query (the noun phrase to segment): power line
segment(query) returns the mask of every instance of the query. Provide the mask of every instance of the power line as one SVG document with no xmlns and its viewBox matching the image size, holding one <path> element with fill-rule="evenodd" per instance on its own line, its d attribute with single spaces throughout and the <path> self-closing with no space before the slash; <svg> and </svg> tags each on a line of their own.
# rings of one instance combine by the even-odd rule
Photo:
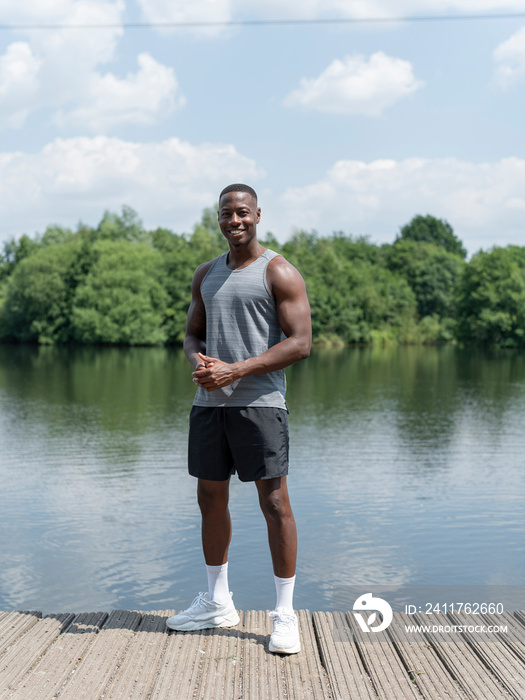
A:
<svg viewBox="0 0 525 700">
<path fill-rule="evenodd" d="M 454 15 L 422 16 L 396 17 L 333 18 L 299 19 L 255 19 L 219 21 L 165 22 L 133 22 L 86 24 L 30 24 L 0 25 L 0 31 L 17 30 L 58 30 L 81 29 L 141 29 L 204 28 L 246 26 L 288 26 L 358 24 L 398 23 L 409 22 L 435 22 L 488 20 L 521 19 L 525 18 L 525 13 L 499 13 L 497 14 Z"/>
</svg>

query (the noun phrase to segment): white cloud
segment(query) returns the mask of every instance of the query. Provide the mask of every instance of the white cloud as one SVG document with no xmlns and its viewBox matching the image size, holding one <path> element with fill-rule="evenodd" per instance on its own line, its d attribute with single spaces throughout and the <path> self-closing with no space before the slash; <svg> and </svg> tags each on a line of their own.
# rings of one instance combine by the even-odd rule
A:
<svg viewBox="0 0 525 700">
<path fill-rule="evenodd" d="M 184 107 L 185 99 L 180 92 L 173 69 L 160 64 L 147 53 L 138 55 L 139 71 L 135 74 L 130 74 L 123 80 L 110 73 L 103 75 L 95 73 L 90 77 L 82 95 L 78 98 L 76 107 L 68 112 L 58 112 L 53 119 L 58 126 L 77 126 L 92 132 L 105 132 L 124 124 L 151 125 L 161 118 L 171 113 L 174 109 Z"/>
<path fill-rule="evenodd" d="M 41 231 L 51 222 L 74 226 L 81 219 L 91 223 L 97 223 L 105 209 L 120 210 L 122 204 L 131 204 L 149 226 L 165 225 L 179 231 L 190 230 L 204 207 L 212 205 L 221 189 L 229 182 L 248 180 L 255 183 L 265 175 L 252 160 L 241 154 L 232 145 L 207 143 L 196 145 L 174 138 L 158 143 L 137 143 L 101 136 L 91 138 L 56 139 L 36 154 L 0 153 L 0 197 L 2 205 L 1 237 Z"/>
<path fill-rule="evenodd" d="M 137 0 L 145 20 L 152 23 L 163 22 L 173 23 L 226 22 L 232 18 L 233 12 L 233 0 L 191 0 L 191 3 L 186 0 Z M 222 27 L 213 27 L 203 28 L 195 27 L 193 31 L 199 34 L 213 36 L 223 31 Z"/>
<path fill-rule="evenodd" d="M 72 4 L 72 0 L 46 0 L 45 3 L 40 0 L 24 0 L 23 4 L 16 0 L 2 0 L 2 15 L 6 22 L 13 23 L 30 23 L 28 17 L 32 17 L 34 22 L 38 22 L 56 18 L 61 14 L 66 13 Z"/>
<path fill-rule="evenodd" d="M 229 182 L 246 181 L 258 188 L 263 212 L 261 231 L 270 230 L 282 241 L 296 228 L 316 229 L 323 235 L 339 230 L 358 235 L 367 233 L 375 242 L 391 242 L 401 226 L 417 214 L 429 214 L 448 220 L 471 253 L 482 247 L 512 243 L 525 245 L 525 159 L 512 158 L 480 164 L 456 159 L 421 159 L 362 161 L 339 161 L 317 182 L 301 187 L 290 187 L 282 193 L 274 193 L 262 183 L 265 173 L 253 160 L 239 153 L 233 145 L 206 143 L 196 145 L 174 138 L 161 142 L 143 144 L 100 136 L 92 138 L 57 139 L 35 154 L 0 153 L 0 198 L 3 203 L 0 238 L 43 230 L 51 222 L 74 226 L 81 219 L 94 225 L 107 207 L 117 212 L 124 202 L 134 207 L 149 227 L 164 225 L 178 232 L 191 230 L 204 207 L 212 205 L 223 186 Z"/>
<path fill-rule="evenodd" d="M 354 3 L 349 0 L 331 0 L 331 4 L 349 16 L 359 16 L 358 13 L 369 16 L 396 17 L 412 15 L 417 16 L 428 14 L 441 14 L 452 12 L 475 14 L 489 11 L 499 12 L 512 10 L 517 11 L 525 9 L 525 0 L 427 0 L 423 3 L 419 0 L 397 0 L 394 10 L 389 0 L 364 0 Z M 322 0 L 318 0 L 320 6 Z"/>
<path fill-rule="evenodd" d="M 424 84 L 415 78 L 410 62 L 397 58 L 390 57 L 382 52 L 375 52 L 367 61 L 362 55 L 348 56 L 341 60 L 335 60 L 316 78 L 303 78 L 298 89 L 291 92 L 285 99 L 285 105 L 292 107 L 297 107 L 338 114 L 362 114 L 370 116 L 379 116 L 384 109 L 420 88 Z"/>
<path fill-rule="evenodd" d="M 38 75 L 40 67 L 40 61 L 33 53 L 30 46 L 24 42 L 17 42 L 10 45 L 4 55 L 0 57 L 0 100 L 2 104 L 2 110 L 0 114 L 0 126 L 15 127 L 21 126 L 27 117 L 30 110 L 30 104 L 38 90 Z"/>
<path fill-rule="evenodd" d="M 495 75 L 497 80 L 501 86 L 507 87 L 525 77 L 525 27 L 523 27 L 496 48 L 493 54 L 494 59 L 497 65 Z"/>
<path fill-rule="evenodd" d="M 121 0 L 54 0 L 43 2 L 36 0 L 26 0 L 22 3 L 11 0 L 2 0 L 2 20 L 8 24 L 89 25 L 113 25 L 105 29 L 83 29 L 79 31 L 68 29 L 56 29 L 38 32 L 30 30 L 19 30 L 31 45 L 34 51 L 54 60 L 59 58 L 68 59 L 72 66 L 81 65 L 94 66 L 110 60 L 114 55 L 117 39 L 124 33 L 121 24 L 125 3 Z"/>
<path fill-rule="evenodd" d="M 292 227 L 314 229 L 326 234 L 336 230 L 369 235 L 376 241 L 392 241 L 400 226 L 406 223 L 416 214 L 429 214 L 448 220 L 471 252 L 481 247 L 510 243 L 525 244 L 525 228 L 523 216 L 525 209 L 525 159 L 507 158 L 497 162 L 479 164 L 451 158 L 443 159 L 427 159 L 411 158 L 402 161 L 380 160 L 368 163 L 357 161 L 339 161 L 316 183 L 302 187 L 291 187 L 284 192 L 279 203 L 279 217 L 269 225 L 276 235 L 288 233 Z"/>
<path fill-rule="evenodd" d="M 194 0 L 190 2 L 183 0 L 138 0 L 145 21 L 154 22 L 225 22 L 239 18 L 265 19 L 301 18 L 305 19 L 324 18 L 402 17 L 412 15 L 420 16 L 425 14 L 464 13 L 474 14 L 492 11 L 496 12 L 525 10 L 525 0 L 426 0 L 423 7 L 420 0 L 398 0 L 394 10 L 389 0 L 304 0 L 300 3 L 296 0 Z M 218 27 L 205 29 L 200 28 L 193 31 L 214 35 L 225 30 Z"/>
<path fill-rule="evenodd" d="M 112 73 L 101 74 L 98 68 L 115 57 L 118 40 L 124 32 L 121 23 L 125 6 L 122 0 L 111 2 L 103 0 L 55 0 L 55 2 L 35 4 L 33 21 L 64 24 L 110 24 L 112 28 L 75 30 L 57 29 L 44 32 L 21 31 L 26 37 L 26 41 L 11 44 L 0 58 L 0 96 L 2 100 L 2 114 L 0 126 L 21 127 L 32 112 L 44 109 L 55 109 L 54 122 L 60 126 L 71 126 L 105 132 L 124 124 L 150 125 L 184 104 L 173 69 L 163 65 L 147 54 L 138 56 L 139 69 L 136 74 L 120 78 Z M 12 1 L 7 0 L 6 14 L 11 22 L 27 23 L 27 18 Z"/>
</svg>

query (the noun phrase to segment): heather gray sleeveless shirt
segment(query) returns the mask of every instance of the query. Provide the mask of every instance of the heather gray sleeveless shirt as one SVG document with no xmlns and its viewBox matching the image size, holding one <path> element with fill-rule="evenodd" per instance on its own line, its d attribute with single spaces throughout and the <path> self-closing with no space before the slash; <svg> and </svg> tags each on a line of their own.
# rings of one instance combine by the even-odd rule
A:
<svg viewBox="0 0 525 700">
<path fill-rule="evenodd" d="M 275 302 L 266 280 L 268 262 L 279 254 L 267 249 L 252 264 L 239 270 L 230 270 L 227 265 L 228 252 L 218 257 L 206 274 L 201 284 L 201 295 L 206 309 L 206 354 L 229 363 L 240 361 L 261 354 L 285 338 L 278 321 Z M 264 406 L 286 408 L 285 397 L 286 384 L 284 369 L 269 373 L 244 377 L 229 386 L 209 392 L 199 387 L 193 405 L 200 406 Z"/>
</svg>

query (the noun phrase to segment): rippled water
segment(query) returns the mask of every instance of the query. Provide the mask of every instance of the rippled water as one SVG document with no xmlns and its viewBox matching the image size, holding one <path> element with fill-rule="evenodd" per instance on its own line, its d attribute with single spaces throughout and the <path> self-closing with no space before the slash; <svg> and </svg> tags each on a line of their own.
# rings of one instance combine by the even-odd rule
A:
<svg viewBox="0 0 525 700">
<path fill-rule="evenodd" d="M 322 610 L 332 608 L 334 586 L 444 584 L 496 585 L 525 583 L 525 353 L 472 351 L 448 347 L 356 348 L 315 351 L 307 361 L 288 369 L 292 454 L 289 484 L 300 537 L 295 607 Z M 187 418 L 194 391 L 189 368 L 180 349 L 67 349 L 0 346 L 0 475 L 3 495 L 0 516 L 0 609 L 39 609 L 47 612 L 122 609 L 183 608 L 205 584 L 195 483 L 186 473 Z M 240 483 L 235 476 L 230 490 L 234 534 L 230 555 L 230 583 L 239 609 L 272 608 L 275 599 L 265 528 L 253 485 Z"/>
</svg>

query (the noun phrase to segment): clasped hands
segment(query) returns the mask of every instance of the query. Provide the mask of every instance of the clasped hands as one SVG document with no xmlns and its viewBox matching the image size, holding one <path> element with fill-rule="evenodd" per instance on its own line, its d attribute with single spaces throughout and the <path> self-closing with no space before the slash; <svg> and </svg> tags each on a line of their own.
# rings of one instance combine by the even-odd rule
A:
<svg viewBox="0 0 525 700">
<path fill-rule="evenodd" d="M 212 391 L 227 386 L 235 381 L 239 377 L 235 370 L 236 365 L 224 362 L 216 358 L 209 357 L 199 352 L 197 354 L 200 359 L 200 361 L 192 375 L 195 383 L 207 391 Z"/>
</svg>

